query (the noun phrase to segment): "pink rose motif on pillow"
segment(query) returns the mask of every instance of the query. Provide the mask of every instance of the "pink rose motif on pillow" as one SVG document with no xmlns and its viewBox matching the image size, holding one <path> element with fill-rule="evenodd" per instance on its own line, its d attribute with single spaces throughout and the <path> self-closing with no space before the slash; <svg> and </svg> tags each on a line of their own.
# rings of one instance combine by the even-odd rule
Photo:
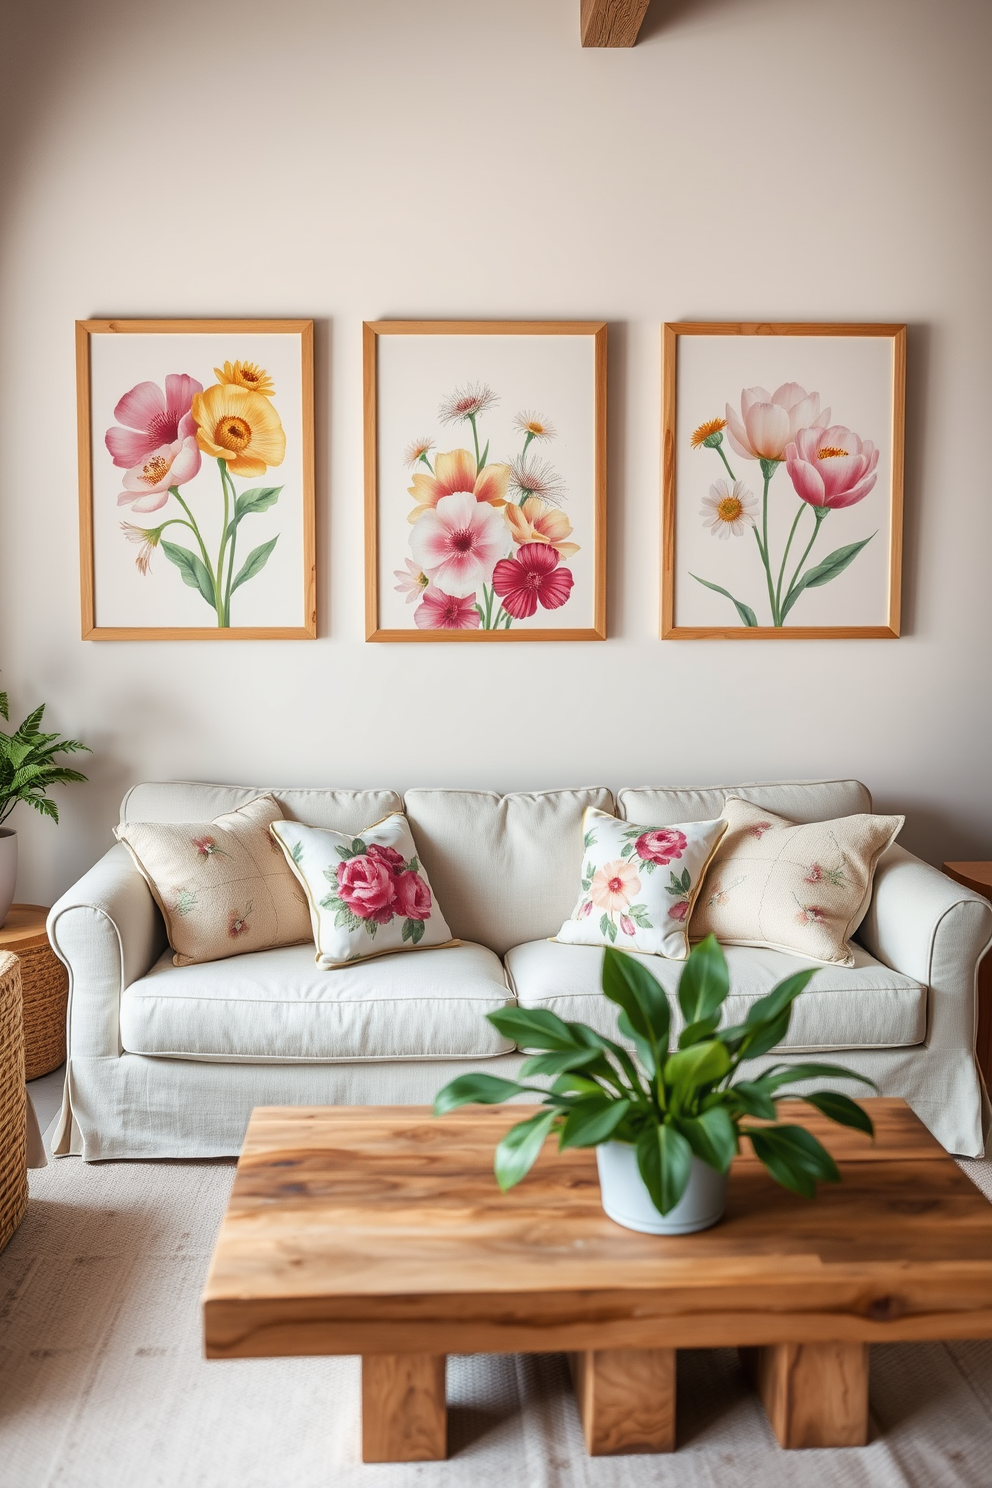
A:
<svg viewBox="0 0 992 1488">
<path fill-rule="evenodd" d="M 389 866 L 366 853 L 352 857 L 337 866 L 337 879 L 339 896 L 346 906 L 359 918 L 385 924 L 394 916 L 392 906 L 395 895 L 395 877 Z"/>
<path fill-rule="evenodd" d="M 432 906 L 431 892 L 422 877 L 415 871 L 406 871 L 398 874 L 395 880 L 395 901 L 397 912 L 411 921 L 425 921 L 430 917 Z"/>
<path fill-rule="evenodd" d="M 396 849 L 373 843 L 367 847 L 367 856 L 385 865 L 395 874 L 402 872 L 405 865 L 403 857 Z"/>
<path fill-rule="evenodd" d="M 642 860 L 659 866 L 663 866 L 682 856 L 687 846 L 687 839 L 684 833 L 675 828 L 650 830 L 641 834 L 634 844 L 636 853 Z"/>
</svg>

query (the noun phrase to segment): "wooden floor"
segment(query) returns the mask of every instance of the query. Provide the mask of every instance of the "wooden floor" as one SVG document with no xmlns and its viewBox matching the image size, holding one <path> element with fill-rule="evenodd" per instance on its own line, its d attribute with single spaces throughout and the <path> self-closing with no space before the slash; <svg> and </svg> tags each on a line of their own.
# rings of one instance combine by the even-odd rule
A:
<svg viewBox="0 0 992 1488">
<path fill-rule="evenodd" d="M 594 1153 L 547 1149 L 527 1181 L 503 1196 L 491 1176 L 493 1147 L 520 1108 L 471 1109 L 437 1120 L 424 1108 L 269 1108 L 254 1112 L 204 1294 L 205 1338 L 208 1358 L 360 1353 L 365 1361 L 364 1426 L 367 1460 L 420 1460 L 444 1455 L 443 1359 L 449 1352 L 569 1352 L 590 1452 L 670 1450 L 674 1441 L 674 1360 L 678 1347 L 740 1346 L 782 1445 L 844 1445 L 864 1441 L 867 1428 L 867 1346 L 874 1341 L 992 1336 L 992 1208 L 901 1100 L 871 1100 L 877 1140 L 835 1126 L 804 1105 L 791 1113 L 824 1140 L 842 1168 L 841 1185 L 822 1185 L 812 1203 L 780 1189 L 749 1152 L 733 1164 L 725 1221 L 705 1233 L 679 1237 L 645 1236 L 621 1229 L 602 1212 Z"/>
</svg>

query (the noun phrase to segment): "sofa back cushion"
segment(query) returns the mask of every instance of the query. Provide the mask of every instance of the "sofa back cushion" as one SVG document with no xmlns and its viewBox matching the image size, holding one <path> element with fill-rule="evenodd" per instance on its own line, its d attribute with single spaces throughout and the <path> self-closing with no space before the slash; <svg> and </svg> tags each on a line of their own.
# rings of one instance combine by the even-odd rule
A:
<svg viewBox="0 0 992 1488">
<path fill-rule="evenodd" d="M 619 815 L 632 822 L 648 822 L 660 826 L 721 817 L 727 796 L 739 798 L 795 822 L 807 823 L 872 812 L 871 794 L 865 786 L 854 780 L 794 781 L 694 788 L 622 788 L 617 797 Z"/>
<path fill-rule="evenodd" d="M 273 795 L 280 803 L 286 818 L 310 825 L 356 834 L 372 823 L 402 809 L 402 797 L 390 790 L 347 790 L 323 788 L 276 788 L 264 786 L 237 786 L 196 782 L 176 781 L 138 784 L 126 793 L 121 806 L 121 822 L 174 822 L 207 821 L 240 808 L 263 792 Z"/>
<path fill-rule="evenodd" d="M 500 955 L 521 942 L 554 936 L 572 910 L 582 865 L 582 815 L 589 806 L 611 813 L 615 806 L 609 789 L 604 787 L 507 794 L 470 790 L 416 789 L 406 792 L 405 808 L 419 852 L 454 937 L 481 943 Z"/>
</svg>

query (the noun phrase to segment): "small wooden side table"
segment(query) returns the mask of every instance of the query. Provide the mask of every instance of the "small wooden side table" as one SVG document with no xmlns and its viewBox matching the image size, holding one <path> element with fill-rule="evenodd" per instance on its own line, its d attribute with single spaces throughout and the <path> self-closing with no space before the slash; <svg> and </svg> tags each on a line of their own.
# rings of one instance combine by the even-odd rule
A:
<svg viewBox="0 0 992 1488">
<path fill-rule="evenodd" d="M 66 1010 L 68 991 L 68 973 L 50 946 L 45 928 L 48 908 L 36 905 L 13 904 L 0 931 L 0 950 L 12 951 L 20 961 L 23 1004 L 25 1079 L 29 1081 L 51 1072 L 64 1062 L 66 1055 Z"/>
<path fill-rule="evenodd" d="M 977 990 L 978 1002 L 978 1028 L 976 1046 L 976 1056 L 987 1087 L 992 1093 L 992 950 L 979 965 Z M 992 901 L 992 861 L 950 862 L 943 864 L 943 871 L 957 882 Z"/>
</svg>

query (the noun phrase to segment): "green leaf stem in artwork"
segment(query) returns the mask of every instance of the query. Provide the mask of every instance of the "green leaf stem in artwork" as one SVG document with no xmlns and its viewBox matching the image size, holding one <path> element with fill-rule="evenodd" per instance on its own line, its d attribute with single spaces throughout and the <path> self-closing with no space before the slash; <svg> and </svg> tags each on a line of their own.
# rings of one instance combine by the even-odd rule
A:
<svg viewBox="0 0 992 1488">
<path fill-rule="evenodd" d="M 240 586 L 252 578 L 264 567 L 276 545 L 278 539 L 278 535 L 255 548 L 250 554 L 230 586 L 230 591 L 232 595 Z"/>
<path fill-rule="evenodd" d="M 755 613 L 749 606 L 738 600 L 723 587 L 692 573 L 690 575 L 698 582 L 708 588 L 723 595 L 732 601 L 744 626 L 751 628 L 756 628 L 758 623 Z"/>
<path fill-rule="evenodd" d="M 215 600 L 214 579 L 204 562 L 190 550 L 163 539 L 160 545 L 165 557 L 178 568 L 185 584 L 198 590 L 209 605 L 214 606 Z"/>
</svg>

